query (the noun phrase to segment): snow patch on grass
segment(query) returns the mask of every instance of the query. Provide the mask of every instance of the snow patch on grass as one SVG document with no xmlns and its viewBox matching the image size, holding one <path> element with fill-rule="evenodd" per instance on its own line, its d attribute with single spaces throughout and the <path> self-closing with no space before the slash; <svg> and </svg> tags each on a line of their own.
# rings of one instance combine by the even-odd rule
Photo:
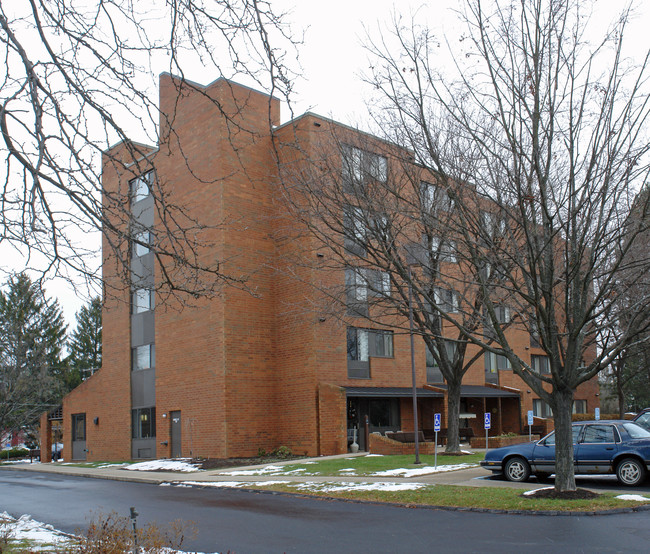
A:
<svg viewBox="0 0 650 554">
<path fill-rule="evenodd" d="M 646 502 L 650 501 L 650 498 L 645 497 L 641 495 L 637 495 L 626 494 L 622 495 L 619 495 L 615 497 L 622 500 L 634 501 L 645 502 Z"/>
<path fill-rule="evenodd" d="M 400 491 L 415 490 L 429 486 L 422 483 L 410 483 L 378 482 L 374 483 L 366 482 L 352 482 L 330 483 L 304 482 L 306 483 L 293 484 L 289 486 L 300 491 L 321 492 L 339 492 L 359 490 L 362 491 Z"/>
<path fill-rule="evenodd" d="M 464 464 L 442 465 L 436 467 L 432 466 L 426 466 L 419 468 L 408 469 L 406 468 L 400 468 L 373 473 L 372 476 L 391 476 L 412 477 L 430 474 L 453 471 L 461 469 L 465 469 L 473 467 L 477 467 L 477 464 L 472 464 L 462 463 Z"/>
<path fill-rule="evenodd" d="M 41 551 L 52 552 L 52 546 L 62 546 L 69 542 L 70 537 L 54 529 L 52 525 L 46 524 L 32 519 L 30 515 L 23 515 L 17 519 L 13 518 L 5 511 L 0 514 L 0 529 L 4 531 L 6 529 L 10 534 L 11 539 L 18 541 L 31 541 L 29 551 Z"/>
<path fill-rule="evenodd" d="M 130 471 L 166 471 L 189 472 L 201 471 L 196 466 L 191 463 L 187 457 L 186 459 L 154 460 L 132 464 L 123 468 Z"/>
</svg>

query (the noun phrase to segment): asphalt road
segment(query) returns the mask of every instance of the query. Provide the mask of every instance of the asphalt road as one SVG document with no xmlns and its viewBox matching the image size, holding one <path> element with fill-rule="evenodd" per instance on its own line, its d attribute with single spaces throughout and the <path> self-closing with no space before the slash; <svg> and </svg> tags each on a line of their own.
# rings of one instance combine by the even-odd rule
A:
<svg viewBox="0 0 650 554">
<path fill-rule="evenodd" d="M 122 482 L 3 469 L 0 473 L 0 509 L 14 515 L 28 514 L 59 529 L 70 532 L 85 528 L 92 514 L 112 512 L 128 515 L 130 505 L 140 512 L 139 525 L 152 520 L 161 525 L 176 519 L 194 522 L 198 530 L 198 537 L 184 548 L 206 552 L 267 553 L 297 552 L 302 553 L 362 552 L 383 553 L 460 552 L 648 552 L 650 543 L 650 511 L 594 516 L 558 516 L 512 515 L 426 509 L 412 509 L 370 504 L 361 504 L 249 492 L 238 490 L 159 486 L 151 484 Z"/>
</svg>

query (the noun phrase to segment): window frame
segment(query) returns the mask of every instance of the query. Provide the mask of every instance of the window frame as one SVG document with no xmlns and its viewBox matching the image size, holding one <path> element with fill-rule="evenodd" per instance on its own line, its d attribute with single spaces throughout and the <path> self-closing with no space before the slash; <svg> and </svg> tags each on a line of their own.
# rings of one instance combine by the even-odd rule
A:
<svg viewBox="0 0 650 554">
<path fill-rule="evenodd" d="M 154 405 L 153 407 L 135 408 L 132 409 L 132 439 L 136 440 L 145 439 L 156 439 L 156 409 Z M 143 419 L 143 416 L 148 416 L 148 428 L 147 433 L 143 433 L 143 421 L 147 421 L 147 418 Z"/>
<path fill-rule="evenodd" d="M 134 346 L 131 350 L 131 354 L 132 358 L 131 363 L 131 371 L 140 371 L 155 368 L 155 343 L 149 343 L 149 344 Z M 142 352 L 143 353 L 147 352 L 145 360 L 148 360 L 147 365 L 139 366 L 138 362 L 141 358 L 138 354 Z"/>
<path fill-rule="evenodd" d="M 132 295 L 132 315 L 148 312 L 154 310 L 154 293 L 153 289 L 145 287 L 134 288 Z"/>
<path fill-rule="evenodd" d="M 394 333 L 390 330 L 371 329 L 351 326 L 348 326 L 346 330 L 346 353 L 348 361 L 363 362 L 367 362 L 372 358 L 394 358 Z M 351 344 L 355 344 L 356 357 L 351 357 Z M 362 342 L 359 338 L 365 335 L 365 348 L 362 348 Z M 378 346 L 381 341 L 381 353 Z M 365 349 L 365 360 L 363 356 Z"/>
<path fill-rule="evenodd" d="M 132 206 L 133 205 L 151 196 L 152 192 L 151 188 L 153 179 L 153 169 L 133 179 L 129 183 L 129 192 Z"/>
<path fill-rule="evenodd" d="M 531 361 L 530 365 L 533 372 L 540 375 L 551 375 L 550 361 L 549 357 L 545 355 L 541 355 L 531 354 Z M 540 364 L 543 359 L 546 363 L 546 370 L 543 370 L 543 368 Z"/>
</svg>

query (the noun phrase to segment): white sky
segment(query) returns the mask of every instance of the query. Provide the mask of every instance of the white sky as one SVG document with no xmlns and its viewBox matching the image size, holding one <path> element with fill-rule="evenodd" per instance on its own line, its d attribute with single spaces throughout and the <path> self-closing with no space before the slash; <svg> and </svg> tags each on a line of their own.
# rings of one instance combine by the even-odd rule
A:
<svg viewBox="0 0 650 554">
<path fill-rule="evenodd" d="M 308 110 L 353 125 L 363 121 L 366 113 L 365 103 L 371 92 L 363 83 L 359 75 L 368 67 L 367 54 L 361 44 L 366 34 L 365 27 L 372 33 L 376 31 L 378 23 L 388 21 L 396 8 L 407 19 L 416 11 L 418 24 L 428 22 L 430 27 L 439 33 L 454 36 L 457 29 L 451 9 L 459 6 L 458 0 L 403 0 L 396 3 L 392 0 L 330 0 L 326 2 L 314 2 L 306 0 L 269 0 L 276 11 L 292 10 L 289 17 L 294 35 L 299 36 L 305 31 L 304 42 L 299 51 L 302 77 L 294 86 L 294 113 L 298 115 Z M 48 284 L 47 295 L 58 298 L 64 310 L 66 322 L 74 328 L 74 314 L 86 300 L 63 281 L 58 280 Z M 629 28 L 628 36 L 638 53 L 647 51 L 650 44 L 648 32 L 650 26 L 650 1 L 638 0 L 639 15 Z M 594 27 L 601 21 L 608 20 L 628 3 L 624 0 L 600 0 L 595 11 Z M 198 69 L 187 76 L 204 84 L 217 76 L 203 76 Z M 2 260 L 3 266 L 11 265 L 12 260 Z M 284 121 L 288 116 L 285 109 L 282 116 Z"/>
</svg>

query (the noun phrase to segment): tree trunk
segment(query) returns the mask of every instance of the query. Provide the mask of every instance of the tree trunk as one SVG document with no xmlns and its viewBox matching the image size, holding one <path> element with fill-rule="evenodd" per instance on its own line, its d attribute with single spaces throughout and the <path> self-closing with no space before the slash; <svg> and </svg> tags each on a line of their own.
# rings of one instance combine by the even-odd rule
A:
<svg viewBox="0 0 650 554">
<path fill-rule="evenodd" d="M 619 378 L 616 380 L 617 396 L 619 408 L 619 418 L 622 419 L 624 418 L 625 406 L 625 400 L 623 387 L 622 380 L 619 374 Z"/>
<path fill-rule="evenodd" d="M 448 395 L 447 402 L 448 406 L 447 437 L 446 453 L 460 453 L 459 426 L 460 402 L 461 379 L 450 381 L 448 379 Z"/>
<path fill-rule="evenodd" d="M 555 433 L 556 450 L 555 454 L 556 464 L 555 489 L 557 492 L 572 491 L 576 490 L 574 462 L 574 458 L 572 426 L 572 420 L 571 416 L 572 412 L 573 394 L 571 390 L 564 390 L 560 391 L 556 390 L 553 395 L 555 402 L 554 411 Z"/>
</svg>

